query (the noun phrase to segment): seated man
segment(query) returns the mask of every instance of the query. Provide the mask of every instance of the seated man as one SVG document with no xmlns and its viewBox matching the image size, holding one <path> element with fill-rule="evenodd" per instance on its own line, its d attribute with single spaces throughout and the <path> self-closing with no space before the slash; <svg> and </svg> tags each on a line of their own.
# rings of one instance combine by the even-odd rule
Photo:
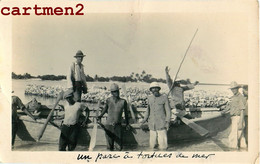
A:
<svg viewBox="0 0 260 164">
<path fill-rule="evenodd" d="M 191 83 L 189 79 L 185 80 L 175 79 L 175 81 L 172 80 L 169 74 L 169 70 L 168 65 L 165 69 L 166 75 L 166 81 L 168 86 L 170 90 L 169 92 L 171 93 L 172 100 L 171 102 L 173 106 L 173 114 L 178 115 L 182 117 L 183 116 L 189 118 L 193 118 L 189 115 L 187 115 L 185 108 L 184 93 L 185 91 L 193 89 L 199 82 L 197 81 L 193 84 Z"/>
</svg>

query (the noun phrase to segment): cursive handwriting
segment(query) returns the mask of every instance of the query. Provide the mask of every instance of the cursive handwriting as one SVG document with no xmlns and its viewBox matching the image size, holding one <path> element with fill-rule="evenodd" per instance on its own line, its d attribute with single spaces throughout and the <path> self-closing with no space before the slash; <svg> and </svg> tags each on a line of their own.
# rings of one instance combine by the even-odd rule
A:
<svg viewBox="0 0 260 164">
<path fill-rule="evenodd" d="M 193 153 L 192 158 L 203 158 L 207 159 L 211 156 L 216 154 L 206 154 L 208 155 L 204 154 L 194 154 Z"/>
<path fill-rule="evenodd" d="M 140 153 L 137 154 L 137 158 L 139 159 L 139 158 L 143 159 L 147 159 L 148 157 L 148 159 L 153 158 L 171 158 L 172 157 L 172 153 L 159 153 L 153 152 L 152 154 L 140 152 Z"/>
<path fill-rule="evenodd" d="M 120 155 L 114 154 L 109 154 L 111 153 L 107 154 L 98 153 L 97 158 L 96 156 L 95 162 L 99 161 L 97 160 L 106 159 L 115 159 L 120 158 Z"/>
<path fill-rule="evenodd" d="M 88 163 L 89 161 L 90 160 L 93 158 L 91 156 L 82 154 L 78 154 L 77 160 L 87 160 Z"/>
<path fill-rule="evenodd" d="M 187 156 L 182 153 L 177 153 L 176 158 L 188 158 L 188 156 Z"/>
</svg>

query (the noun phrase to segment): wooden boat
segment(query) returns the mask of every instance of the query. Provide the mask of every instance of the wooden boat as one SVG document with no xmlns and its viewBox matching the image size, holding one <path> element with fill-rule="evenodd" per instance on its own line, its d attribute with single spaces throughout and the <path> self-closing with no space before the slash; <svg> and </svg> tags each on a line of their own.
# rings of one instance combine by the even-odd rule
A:
<svg viewBox="0 0 260 164">
<path fill-rule="evenodd" d="M 230 117 L 221 115 L 221 114 L 218 108 L 202 108 L 198 109 L 187 109 L 190 114 L 196 118 L 191 119 L 193 122 L 208 130 L 209 132 L 209 136 L 214 136 L 221 132 L 225 130 L 229 127 L 231 122 Z M 133 120 L 130 120 L 132 129 L 127 131 L 124 127 L 123 130 L 123 141 L 125 145 L 136 146 L 149 146 L 149 131 L 147 123 L 140 127 L 140 123 L 133 122 Z M 19 129 L 17 133 L 17 140 L 30 141 L 35 141 L 38 136 L 40 128 L 42 127 L 47 117 L 39 118 L 36 123 L 32 119 L 25 115 L 21 115 L 19 120 L 21 120 Z M 168 143 L 173 144 L 178 141 L 183 140 L 196 140 L 206 138 L 201 136 L 187 125 L 180 121 L 171 122 L 171 125 L 167 135 L 168 135 Z M 58 143 L 60 132 L 59 128 L 62 122 L 62 116 L 64 111 L 57 109 L 54 113 L 52 123 L 49 123 L 41 139 L 41 142 L 54 143 Z M 93 125 L 94 108 L 88 107 L 93 110 L 91 110 L 89 119 L 90 119 L 89 123 L 86 127 L 82 127 L 79 135 L 78 144 L 84 145 L 88 146 L 90 142 Z M 99 125 L 97 132 L 96 145 L 106 145 L 105 132 L 102 126 Z M 138 119 L 141 119 L 143 113 L 147 109 L 143 108 L 134 109 Z M 105 123 L 105 116 L 102 120 L 102 123 Z M 49 113 L 45 111 L 45 117 Z"/>
</svg>

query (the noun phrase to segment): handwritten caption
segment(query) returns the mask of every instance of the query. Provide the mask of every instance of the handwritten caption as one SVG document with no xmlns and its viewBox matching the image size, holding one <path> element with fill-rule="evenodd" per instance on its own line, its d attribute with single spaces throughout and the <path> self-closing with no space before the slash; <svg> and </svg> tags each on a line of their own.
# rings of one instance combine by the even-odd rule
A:
<svg viewBox="0 0 260 164">
<path fill-rule="evenodd" d="M 183 153 L 177 152 L 179 153 L 163 153 L 159 152 L 145 153 L 142 151 L 138 153 L 136 153 L 126 152 L 118 154 L 116 153 L 99 153 L 93 156 L 89 154 L 78 154 L 77 158 L 76 158 L 78 161 L 82 160 L 80 161 L 84 160 L 88 162 L 97 162 L 105 160 L 109 160 L 114 159 L 114 160 L 119 159 L 125 160 L 138 159 L 170 159 L 174 158 L 179 159 L 208 159 L 216 155 L 214 154 L 203 154 L 195 153 L 191 155 L 186 155 Z"/>
</svg>

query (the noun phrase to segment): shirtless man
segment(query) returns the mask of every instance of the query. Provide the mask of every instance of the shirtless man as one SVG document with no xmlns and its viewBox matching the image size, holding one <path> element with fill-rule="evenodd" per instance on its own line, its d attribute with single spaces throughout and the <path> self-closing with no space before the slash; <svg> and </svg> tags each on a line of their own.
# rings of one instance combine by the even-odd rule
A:
<svg viewBox="0 0 260 164">
<path fill-rule="evenodd" d="M 106 129 L 107 148 L 111 151 L 113 151 L 115 145 L 115 149 L 119 150 L 120 152 L 122 149 L 122 115 L 123 111 L 125 115 L 126 127 L 127 131 L 129 128 L 128 116 L 127 107 L 127 103 L 125 99 L 120 98 L 119 88 L 117 84 L 113 83 L 110 88 L 110 89 L 112 96 L 107 99 L 105 107 L 98 118 L 100 120 L 105 113 L 107 113 L 107 119 L 105 127 Z"/>
</svg>

